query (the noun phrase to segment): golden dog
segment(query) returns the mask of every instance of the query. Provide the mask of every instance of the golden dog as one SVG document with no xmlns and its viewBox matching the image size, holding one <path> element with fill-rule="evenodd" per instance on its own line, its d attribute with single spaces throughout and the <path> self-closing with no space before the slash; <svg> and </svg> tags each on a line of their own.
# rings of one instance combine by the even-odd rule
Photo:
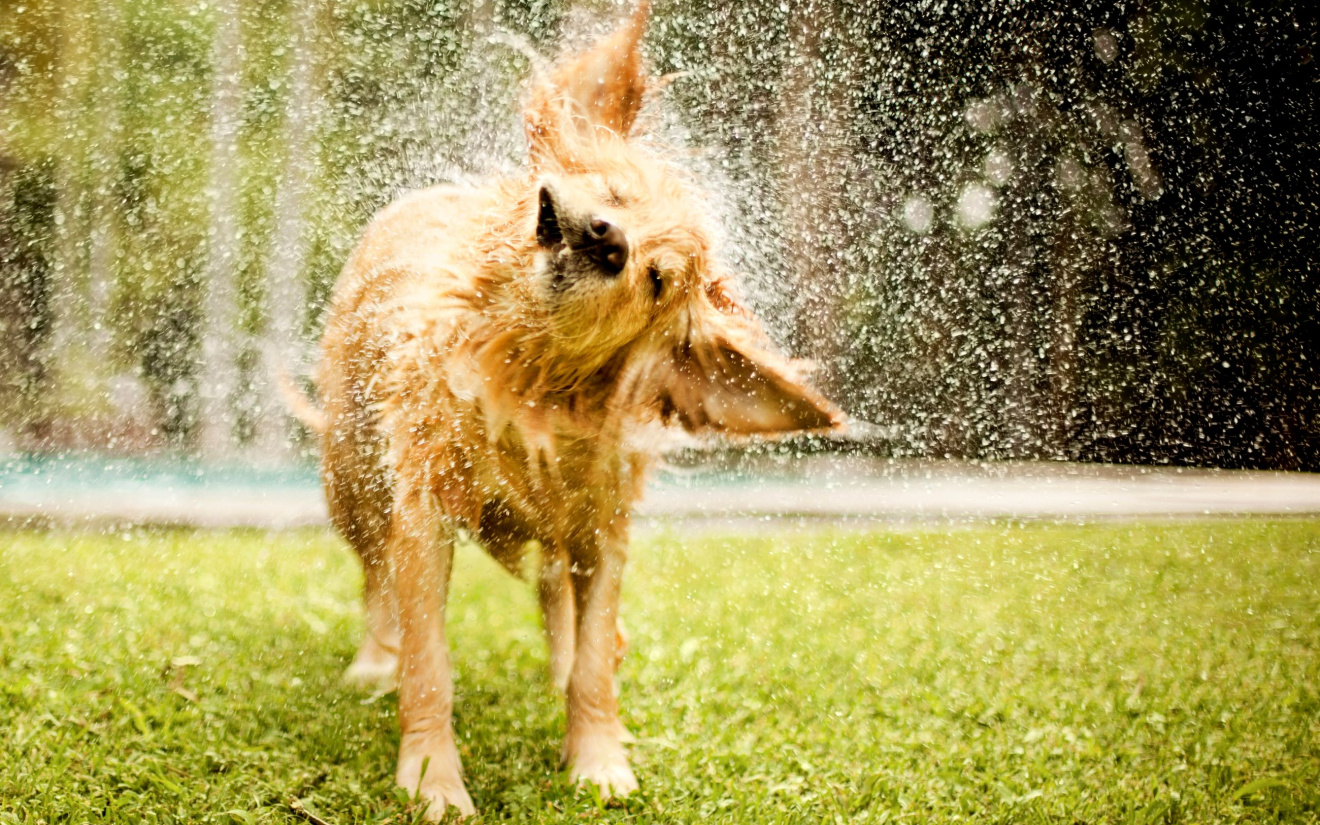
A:
<svg viewBox="0 0 1320 825">
<path fill-rule="evenodd" d="M 527 545 L 541 545 L 539 587 L 554 683 L 566 693 L 567 731 L 561 754 L 575 781 L 596 783 L 605 797 L 626 795 L 638 787 L 626 755 L 613 678 L 624 644 L 617 619 L 630 516 L 652 454 L 638 433 L 658 423 L 677 423 L 690 431 L 753 435 L 836 428 L 842 416 L 802 382 L 793 363 L 774 353 L 759 323 L 735 298 L 702 228 L 701 196 L 673 165 L 628 140 L 648 86 L 638 49 L 647 14 L 645 3 L 615 34 L 538 82 L 523 115 L 530 149 L 527 172 L 478 188 L 438 187 L 406 196 L 376 216 L 337 281 L 316 374 L 321 410 L 323 476 L 333 520 L 364 561 L 368 633 L 345 678 L 360 682 L 398 680 L 401 739 L 396 782 L 431 803 L 426 815 L 440 819 L 451 805 L 465 815 L 475 810 L 463 782 L 451 722 L 453 688 L 443 619 L 456 531 L 464 529 L 515 573 Z"/>
</svg>

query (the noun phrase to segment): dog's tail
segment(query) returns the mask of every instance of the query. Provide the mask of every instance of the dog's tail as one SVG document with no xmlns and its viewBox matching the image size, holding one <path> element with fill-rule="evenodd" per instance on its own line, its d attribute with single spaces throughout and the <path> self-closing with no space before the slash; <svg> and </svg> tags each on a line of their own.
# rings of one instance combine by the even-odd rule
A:
<svg viewBox="0 0 1320 825">
<path fill-rule="evenodd" d="M 313 402 L 295 383 L 289 374 L 282 368 L 276 371 L 275 377 L 278 390 L 290 413 L 309 429 L 319 434 L 327 429 L 327 419 L 324 411 L 316 406 Z"/>
</svg>

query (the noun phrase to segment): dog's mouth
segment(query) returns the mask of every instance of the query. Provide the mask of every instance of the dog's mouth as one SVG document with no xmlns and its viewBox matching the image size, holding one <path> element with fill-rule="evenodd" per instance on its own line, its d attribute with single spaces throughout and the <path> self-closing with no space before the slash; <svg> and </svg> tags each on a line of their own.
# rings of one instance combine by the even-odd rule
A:
<svg viewBox="0 0 1320 825">
<path fill-rule="evenodd" d="M 626 266 L 629 255 L 629 245 L 626 235 L 620 227 L 601 217 L 595 216 L 585 219 L 574 220 L 561 208 L 552 190 L 547 185 L 540 189 L 536 234 L 537 244 L 549 253 L 552 273 L 551 288 L 559 292 L 571 286 L 578 276 L 594 273 L 609 278 L 617 277 Z"/>
<path fill-rule="evenodd" d="M 542 186 L 540 190 L 536 235 L 538 244 L 556 254 L 565 247 L 564 237 L 559 218 L 559 211 L 552 193 L 548 187 Z"/>
</svg>

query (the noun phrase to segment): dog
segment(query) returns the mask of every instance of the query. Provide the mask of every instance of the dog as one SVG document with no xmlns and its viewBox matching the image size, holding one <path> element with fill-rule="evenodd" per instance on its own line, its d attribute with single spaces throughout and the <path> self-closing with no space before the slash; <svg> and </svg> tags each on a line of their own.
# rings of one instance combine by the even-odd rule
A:
<svg viewBox="0 0 1320 825">
<path fill-rule="evenodd" d="M 515 574 L 528 547 L 540 544 L 538 583 L 554 685 L 565 694 L 568 724 L 561 757 L 576 783 L 595 783 L 604 798 L 625 796 L 639 787 L 627 757 L 613 677 L 627 643 L 617 620 L 630 517 L 655 451 L 646 435 L 662 425 L 738 437 L 836 429 L 842 413 L 805 383 L 800 364 L 779 355 L 714 255 L 698 189 L 659 149 L 640 146 L 632 133 L 649 86 L 639 47 L 649 11 L 645 2 L 612 35 L 537 79 L 523 115 L 528 145 L 527 170 L 478 188 L 440 186 L 405 196 L 376 215 L 347 263 L 332 295 L 314 377 L 321 407 L 304 415 L 319 427 L 324 485 L 333 522 L 363 560 L 368 632 L 345 677 L 361 684 L 397 681 L 401 734 L 396 781 L 428 803 L 427 817 L 475 813 L 463 780 L 451 722 L 453 692 L 444 618 L 455 536 L 463 530 Z"/>
</svg>

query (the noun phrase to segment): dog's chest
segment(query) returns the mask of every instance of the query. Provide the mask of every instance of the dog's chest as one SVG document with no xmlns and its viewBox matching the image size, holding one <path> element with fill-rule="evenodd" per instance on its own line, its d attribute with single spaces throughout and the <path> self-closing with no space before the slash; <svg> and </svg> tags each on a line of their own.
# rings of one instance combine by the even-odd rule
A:
<svg viewBox="0 0 1320 825">
<path fill-rule="evenodd" d="M 516 435 L 506 435 L 483 460 L 474 463 L 475 479 L 479 492 L 484 501 L 500 501 L 529 522 L 559 521 L 573 512 L 582 516 L 593 513 L 606 514 L 631 508 L 640 468 L 637 458 L 614 446 L 584 439 L 532 448 Z"/>
</svg>

